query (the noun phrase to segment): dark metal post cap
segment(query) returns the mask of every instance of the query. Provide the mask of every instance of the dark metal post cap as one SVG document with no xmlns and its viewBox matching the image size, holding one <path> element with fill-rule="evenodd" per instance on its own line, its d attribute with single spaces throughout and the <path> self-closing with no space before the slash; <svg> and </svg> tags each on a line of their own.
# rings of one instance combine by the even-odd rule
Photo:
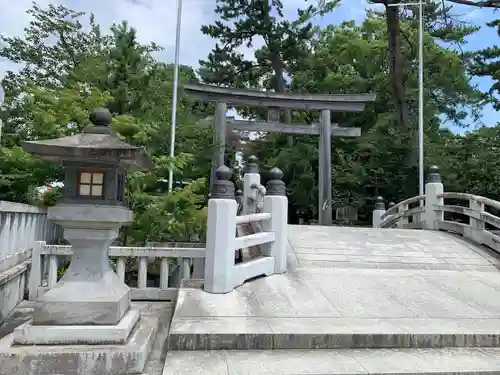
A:
<svg viewBox="0 0 500 375">
<path fill-rule="evenodd" d="M 385 206 L 384 199 L 380 196 L 378 196 L 375 200 L 375 210 L 385 210 Z"/>
<path fill-rule="evenodd" d="M 259 173 L 258 158 L 254 155 L 252 155 L 248 157 L 246 164 L 245 173 Z"/>
<path fill-rule="evenodd" d="M 215 174 L 217 179 L 214 182 L 212 188 L 213 188 L 210 199 L 235 199 L 234 188 L 234 184 L 230 180 L 232 176 L 232 171 L 227 166 L 223 165 L 216 169 Z"/>
<path fill-rule="evenodd" d="M 285 184 L 282 180 L 284 175 L 282 171 L 277 167 L 275 167 L 270 170 L 269 175 L 270 179 L 267 183 L 266 188 L 266 195 L 273 196 L 271 195 L 278 196 L 286 196 L 286 188 Z"/>
<path fill-rule="evenodd" d="M 434 165 L 429 168 L 429 173 L 427 181 L 429 183 L 440 183 L 441 181 L 441 177 L 439 169 L 439 167 Z"/>
</svg>

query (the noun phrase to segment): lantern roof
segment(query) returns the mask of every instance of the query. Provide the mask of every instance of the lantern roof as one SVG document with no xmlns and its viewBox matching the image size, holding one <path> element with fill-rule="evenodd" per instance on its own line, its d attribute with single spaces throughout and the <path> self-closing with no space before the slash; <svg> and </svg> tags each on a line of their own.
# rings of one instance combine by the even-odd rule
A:
<svg viewBox="0 0 500 375">
<path fill-rule="evenodd" d="M 120 165 L 126 168 L 141 170 L 149 169 L 151 166 L 151 159 L 146 153 L 143 147 L 134 146 L 122 141 L 113 133 L 109 127 L 112 117 L 109 111 L 104 108 L 97 108 L 91 112 L 89 118 L 93 125 L 86 128 L 83 133 L 54 139 L 35 141 L 27 141 L 23 142 L 23 148 L 25 151 L 38 156 L 50 162 L 61 163 L 65 161 L 82 162 L 91 162 Z"/>
</svg>

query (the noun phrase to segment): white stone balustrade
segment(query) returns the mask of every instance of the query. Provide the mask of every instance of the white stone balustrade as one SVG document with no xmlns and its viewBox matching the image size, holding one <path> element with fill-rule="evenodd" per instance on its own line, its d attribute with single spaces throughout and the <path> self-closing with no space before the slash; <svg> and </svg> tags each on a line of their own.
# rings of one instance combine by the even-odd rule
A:
<svg viewBox="0 0 500 375">
<path fill-rule="evenodd" d="M 393 206 L 386 211 L 383 202 L 378 197 L 373 216 L 373 227 L 388 228 L 405 228 L 448 231 L 460 235 L 477 244 L 485 245 L 500 253 L 500 215 L 492 212 L 500 212 L 500 202 L 480 196 L 465 193 L 453 192 L 445 192 L 443 184 L 437 167 L 432 167 L 425 188 L 425 194 L 407 199 Z M 452 215 L 461 215 L 464 220 L 458 221 Z M 445 204 L 451 200 L 453 204 Z"/>
<path fill-rule="evenodd" d="M 1 298 L 0 313 L 0 323 L 24 297 L 25 289 L 31 264 L 32 249 L 34 248 L 36 241 L 44 240 L 50 242 L 55 241 L 60 234 L 60 228 L 47 219 L 46 209 L 24 204 L 4 201 L 0 201 L 0 294 Z"/>
<path fill-rule="evenodd" d="M 207 243 L 205 265 L 204 291 L 217 294 L 229 292 L 249 279 L 260 276 L 286 272 L 288 203 L 281 178 L 283 173 L 275 168 L 274 173 L 277 177 L 269 182 L 271 185 L 264 199 L 263 212 L 237 216 L 237 204 L 234 198 L 234 187 L 230 181 L 231 171 L 225 165 L 217 170 L 218 181 L 214 184 L 215 191 L 209 201 L 208 210 Z M 261 245 L 263 256 L 243 263 L 235 264 L 235 250 Z M 236 224 L 250 224 L 261 223 L 262 231 L 240 237 L 236 237 Z"/>
<path fill-rule="evenodd" d="M 180 280 L 189 280 L 191 276 L 191 267 L 195 259 L 201 259 L 205 257 L 205 248 L 154 247 L 117 247 L 111 246 L 109 252 L 110 258 L 115 260 L 116 264 L 115 270 L 121 281 L 125 281 L 125 275 L 127 260 L 131 258 L 137 259 L 137 275 L 136 286 L 131 288 L 131 300 L 146 300 L 167 301 L 176 300 Z M 57 280 L 58 259 L 72 255 L 71 246 L 47 245 L 43 242 L 37 242 L 33 254 L 33 263 L 30 281 L 30 300 L 35 300 L 38 296 L 42 295 L 56 284 Z M 159 287 L 149 287 L 147 282 L 148 270 L 151 265 L 150 258 L 156 258 L 160 264 L 160 274 Z M 46 261 L 49 266 L 48 277 L 45 284 L 42 275 L 42 265 Z M 172 280 L 171 273 L 174 270 L 180 274 Z"/>
</svg>

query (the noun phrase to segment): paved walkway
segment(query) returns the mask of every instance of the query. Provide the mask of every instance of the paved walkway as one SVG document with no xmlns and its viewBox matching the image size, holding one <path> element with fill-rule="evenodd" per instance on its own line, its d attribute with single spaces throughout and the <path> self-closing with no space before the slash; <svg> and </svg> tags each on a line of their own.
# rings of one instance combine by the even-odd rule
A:
<svg viewBox="0 0 500 375">
<path fill-rule="evenodd" d="M 405 269 L 450 270 L 494 271 L 500 263 L 498 258 L 494 258 L 487 251 L 472 244 L 459 237 L 443 232 L 418 230 L 357 228 L 341 227 L 299 226 L 289 226 L 289 237 L 293 250 L 290 259 L 292 265 L 304 268 L 322 268 Z"/>
<path fill-rule="evenodd" d="M 291 226 L 290 235 L 289 273 L 250 281 L 225 296 L 209 294 L 199 289 L 181 289 L 171 326 L 170 347 L 176 349 L 221 350 L 208 355 L 202 351 L 169 351 L 163 375 L 184 374 L 305 374 L 390 373 L 397 367 L 402 371 L 411 368 L 439 372 L 444 370 L 500 371 L 497 349 L 485 349 L 500 345 L 500 273 L 497 268 L 499 261 L 487 251 L 446 233 L 409 230 L 365 229 L 338 227 Z M 226 351 L 222 349 L 239 349 L 245 352 Z"/>
</svg>

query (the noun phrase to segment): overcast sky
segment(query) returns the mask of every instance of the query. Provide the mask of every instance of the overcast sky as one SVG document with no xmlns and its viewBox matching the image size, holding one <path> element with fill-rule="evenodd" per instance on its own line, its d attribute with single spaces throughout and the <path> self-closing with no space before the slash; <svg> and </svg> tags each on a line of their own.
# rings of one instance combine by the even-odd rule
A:
<svg viewBox="0 0 500 375">
<path fill-rule="evenodd" d="M 172 61 L 174 53 L 176 20 L 176 0 L 61 0 L 55 1 L 39 0 L 38 5 L 45 6 L 50 3 L 62 4 L 74 10 L 94 13 L 97 22 L 107 29 L 111 24 L 127 20 L 129 24 L 137 29 L 139 38 L 143 42 L 153 41 L 166 48 L 158 58 L 167 61 Z M 201 33 L 200 26 L 204 24 L 209 24 L 215 19 L 214 8 L 215 0 L 184 0 L 184 9 L 182 21 L 181 53 L 180 58 L 182 64 L 197 66 L 199 59 L 205 58 L 215 42 Z M 24 27 L 28 26 L 30 19 L 26 12 L 31 6 L 32 0 L 0 0 L 0 32 L 10 36 L 22 35 Z M 318 21 L 322 24 L 338 23 L 350 19 L 360 20 L 365 16 L 366 0 L 344 0 L 340 8 L 329 15 Z M 484 25 L 486 21 L 494 18 L 493 11 L 457 7 L 457 13 L 479 25 Z M 469 49 L 479 49 L 495 41 L 500 41 L 494 30 L 485 28 L 469 40 Z M 290 17 L 294 17 L 298 8 L 305 8 L 306 0 L 284 0 L 286 14 Z M 486 109 L 484 115 L 484 122 L 492 125 L 497 123 L 497 114 L 491 109 Z M 0 60 L 0 78 L 6 70 L 15 69 L 12 63 Z M 484 80 L 476 80 L 484 90 L 489 87 L 489 81 Z"/>
</svg>

